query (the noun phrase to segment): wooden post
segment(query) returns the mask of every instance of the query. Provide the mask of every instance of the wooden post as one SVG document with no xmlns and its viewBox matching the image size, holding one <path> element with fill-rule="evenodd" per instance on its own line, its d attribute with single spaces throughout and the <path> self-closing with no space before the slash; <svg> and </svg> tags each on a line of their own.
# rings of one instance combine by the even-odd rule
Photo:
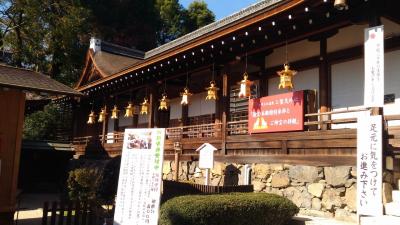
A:
<svg viewBox="0 0 400 225">
<path fill-rule="evenodd" d="M 157 105 L 158 99 L 156 99 L 156 91 L 154 87 L 151 87 L 150 90 L 149 98 L 149 102 L 150 108 L 149 106 L 148 121 L 148 128 L 153 128 L 154 126 L 154 115 L 156 110 L 157 112 Z"/>
<path fill-rule="evenodd" d="M 229 116 L 230 96 L 230 87 L 228 77 L 228 71 L 225 71 L 222 76 L 222 122 L 221 120 L 222 126 L 222 145 L 221 149 L 223 154 L 225 155 L 227 154 L 226 145 L 227 128 L 229 119 L 228 116 Z"/>
<path fill-rule="evenodd" d="M 0 110 L 0 157 L 1 161 L 0 190 L 0 220 L 2 225 L 12 225 L 16 205 L 17 185 L 19 169 L 22 133 L 24 119 L 25 103 L 25 95 L 23 92 L 15 90 L 8 90 L 6 91 L 0 90 L 0 105 L 5 107 Z"/>
<path fill-rule="evenodd" d="M 320 105 L 319 109 L 320 113 L 328 112 L 331 108 L 329 104 L 331 96 L 331 93 L 329 92 L 330 88 L 330 74 L 329 70 L 330 68 L 328 64 L 327 55 L 327 39 L 328 38 L 324 37 L 320 40 L 320 56 L 319 77 L 319 105 Z M 329 120 L 329 116 L 325 115 L 321 115 L 323 116 L 320 116 L 320 121 L 322 121 Z M 321 124 L 320 129 L 325 130 L 329 129 L 329 126 L 326 124 Z"/>
<path fill-rule="evenodd" d="M 179 179 L 179 172 L 180 156 L 180 151 L 175 151 L 175 156 L 174 163 L 175 161 L 174 170 L 174 178 L 172 178 L 176 181 L 180 180 Z"/>
<path fill-rule="evenodd" d="M 108 117 L 106 116 L 103 121 L 102 126 L 102 138 L 101 142 L 103 146 L 104 145 L 106 140 L 108 125 Z M 106 113 L 107 111 L 107 103 L 104 107 L 105 111 Z"/>
</svg>

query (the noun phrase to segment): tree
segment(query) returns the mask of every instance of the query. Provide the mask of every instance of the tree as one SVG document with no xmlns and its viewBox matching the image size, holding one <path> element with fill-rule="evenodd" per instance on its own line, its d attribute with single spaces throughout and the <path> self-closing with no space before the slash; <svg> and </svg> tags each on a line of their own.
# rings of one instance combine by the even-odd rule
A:
<svg viewBox="0 0 400 225">
<path fill-rule="evenodd" d="M 210 10 L 208 8 L 207 4 L 202 0 L 194 0 L 189 6 L 187 11 L 188 17 L 188 25 L 187 23 L 188 32 L 190 32 L 200 28 L 211 23 L 215 21 L 215 17 L 214 13 Z"/>
<path fill-rule="evenodd" d="M 121 1 L 99 0 L 87 0 L 86 5 L 92 12 L 93 16 L 91 22 L 93 25 L 93 34 L 104 40 L 127 47 L 135 47 L 144 51 L 149 50 L 156 47 L 156 32 L 159 26 L 159 18 L 156 6 L 155 0 L 125 0 Z"/>
<path fill-rule="evenodd" d="M 3 36 L 3 49 L 11 51 L 13 55 L 12 64 L 16 66 L 32 69 L 48 74 L 53 78 L 67 84 L 71 84 L 76 80 L 81 69 L 88 41 L 90 37 L 88 33 L 90 25 L 86 22 L 90 15 L 88 10 L 79 1 L 69 0 L 46 0 L 40 1 L 18 0 L 11 0 L 7 1 L 2 1 L 0 7 L 2 9 L 1 19 L 4 24 L 2 28 Z"/>
<path fill-rule="evenodd" d="M 191 3 L 187 10 L 181 5 L 179 4 L 178 0 L 156 0 L 156 6 L 160 15 L 160 22 L 161 26 L 158 32 L 158 44 L 162 44 L 166 43 L 195 30 L 210 23 L 215 21 L 215 15 L 209 10 L 207 5 L 204 1 L 200 0 L 196 0 Z"/>
</svg>

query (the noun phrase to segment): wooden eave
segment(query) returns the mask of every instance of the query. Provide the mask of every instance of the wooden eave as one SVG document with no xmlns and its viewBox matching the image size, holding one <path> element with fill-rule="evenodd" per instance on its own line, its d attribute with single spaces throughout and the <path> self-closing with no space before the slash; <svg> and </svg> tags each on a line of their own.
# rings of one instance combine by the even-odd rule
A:
<svg viewBox="0 0 400 225">
<path fill-rule="evenodd" d="M 305 2 L 305 0 L 293 0 L 289 1 L 286 1 L 282 3 L 278 3 L 274 8 L 267 11 L 256 13 L 251 15 L 251 17 L 244 18 L 233 23 L 231 25 L 212 32 L 205 37 L 199 38 L 191 41 L 177 48 L 172 49 L 150 58 L 146 59 L 141 63 L 128 69 L 112 75 L 98 81 L 77 88 L 78 91 L 83 91 L 105 82 L 119 77 L 128 73 L 142 69 L 153 64 L 182 53 L 191 49 L 198 47 L 207 43 L 213 41 L 222 37 L 236 32 L 244 28 L 260 22 L 269 18 L 276 15 L 289 10 Z"/>
</svg>

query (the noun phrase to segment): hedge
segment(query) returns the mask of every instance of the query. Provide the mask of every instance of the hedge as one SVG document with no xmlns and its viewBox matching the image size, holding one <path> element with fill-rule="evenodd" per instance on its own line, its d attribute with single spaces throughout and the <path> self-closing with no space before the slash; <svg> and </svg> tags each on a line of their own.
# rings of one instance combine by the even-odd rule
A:
<svg viewBox="0 0 400 225">
<path fill-rule="evenodd" d="M 167 201 L 161 206 L 160 215 L 160 225 L 282 225 L 287 223 L 299 211 L 298 207 L 289 200 L 283 197 L 274 194 L 262 193 L 232 193 L 228 194 L 204 195 L 190 195 L 177 197 Z"/>
</svg>

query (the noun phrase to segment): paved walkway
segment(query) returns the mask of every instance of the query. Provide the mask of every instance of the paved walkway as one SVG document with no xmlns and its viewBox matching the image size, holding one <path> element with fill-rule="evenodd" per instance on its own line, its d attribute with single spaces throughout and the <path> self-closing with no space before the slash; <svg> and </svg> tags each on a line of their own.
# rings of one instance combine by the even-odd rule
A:
<svg viewBox="0 0 400 225">
<path fill-rule="evenodd" d="M 333 219 L 331 218 L 314 217 L 308 216 L 299 215 L 294 217 L 292 223 L 289 225 L 358 225 L 355 223 L 347 222 Z"/>
<path fill-rule="evenodd" d="M 44 201 L 57 201 L 58 199 L 58 195 L 56 194 L 22 194 L 20 197 L 19 209 L 21 209 L 15 214 L 14 219 L 16 220 L 16 224 L 21 225 L 40 225 L 41 223 L 41 219 L 43 215 L 43 209 L 42 209 Z"/>
</svg>

